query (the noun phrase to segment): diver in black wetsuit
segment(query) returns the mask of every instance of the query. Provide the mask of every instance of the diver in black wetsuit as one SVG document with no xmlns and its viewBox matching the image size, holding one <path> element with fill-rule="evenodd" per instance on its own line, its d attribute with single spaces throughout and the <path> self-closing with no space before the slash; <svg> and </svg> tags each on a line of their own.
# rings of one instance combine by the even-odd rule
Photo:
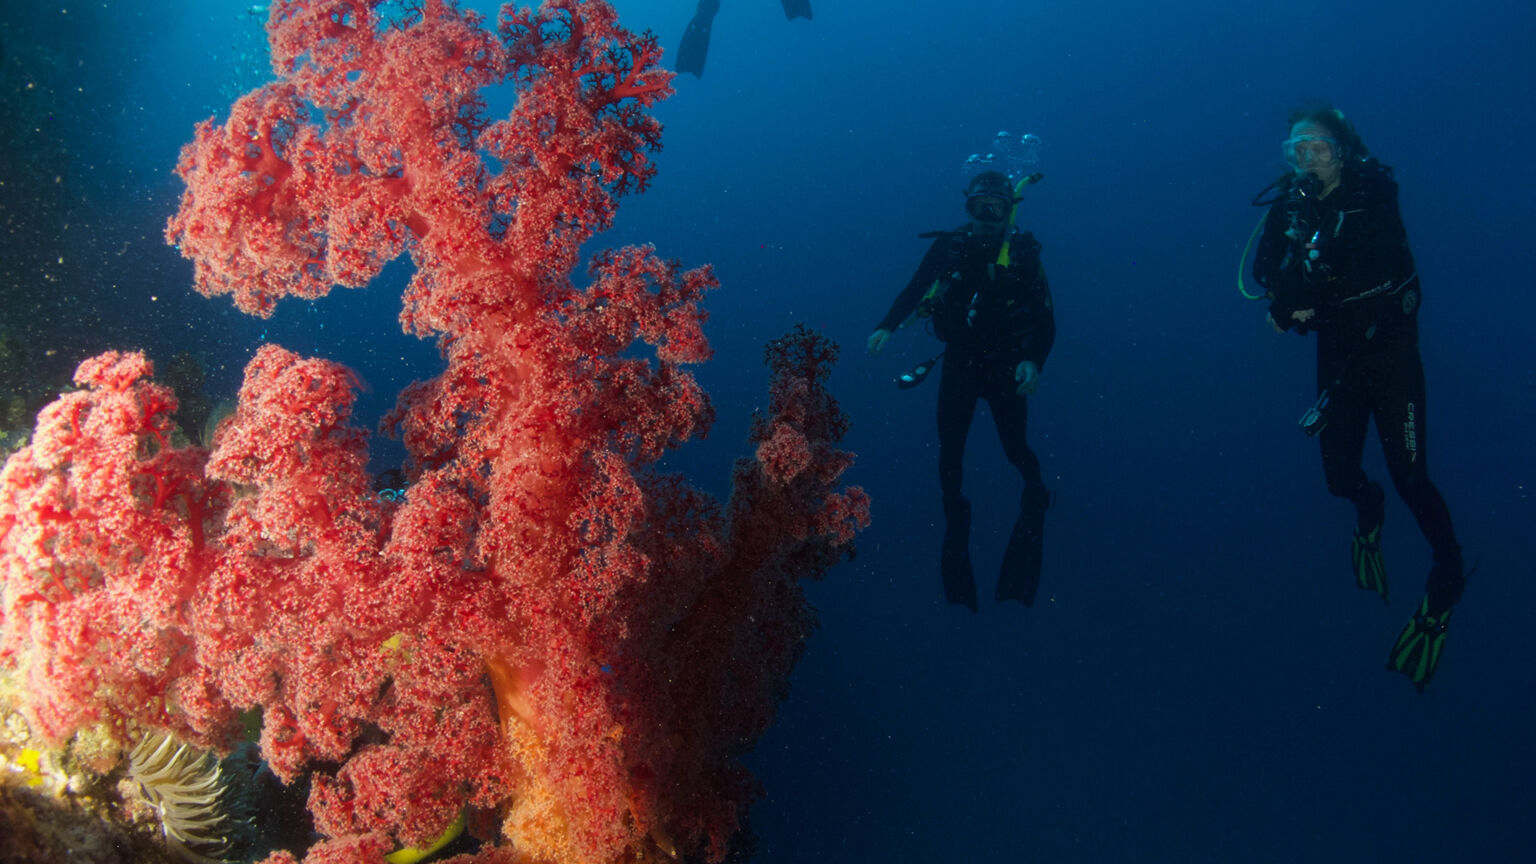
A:
<svg viewBox="0 0 1536 864">
<path fill-rule="evenodd" d="M 933 242 L 917 270 L 867 342 L 872 354 L 881 351 L 892 332 L 913 314 L 931 314 L 935 335 L 946 343 L 937 404 L 941 488 L 946 525 L 941 555 L 941 571 L 947 600 L 977 610 L 977 597 L 968 548 L 971 508 L 962 492 L 964 447 L 978 398 L 987 399 L 1007 457 L 1025 482 L 1019 514 L 1008 543 L 996 591 L 998 601 L 1013 599 L 1032 606 L 1040 580 L 1044 516 L 1052 497 L 1043 482 L 1038 459 L 1026 443 L 1027 395 L 1034 393 L 1055 336 L 1053 305 L 1038 243 L 1030 233 L 1014 230 L 1013 216 L 1023 182 L 1016 188 L 1001 172 L 989 171 L 975 176 L 966 190 L 966 210 L 972 221 L 953 231 L 932 233 Z"/>
<path fill-rule="evenodd" d="M 1399 210 L 1397 188 L 1391 169 L 1371 157 L 1352 124 L 1335 108 L 1324 106 L 1293 113 L 1285 154 L 1294 171 L 1274 184 L 1282 191 L 1270 206 L 1255 258 L 1254 275 L 1270 299 L 1270 323 L 1279 331 L 1318 332 L 1318 405 L 1302 420 L 1309 434 L 1318 435 L 1328 491 L 1353 503 L 1358 514 L 1351 557 L 1358 586 L 1388 598 L 1380 541 L 1385 496 L 1380 485 L 1368 479 L 1361 465 L 1368 421 L 1374 416 L 1391 480 L 1431 547 L 1434 562 L 1426 582 L 1426 596 L 1389 654 L 1388 667 L 1405 673 L 1422 692 L 1437 668 L 1452 606 L 1460 599 L 1465 583 L 1462 555 L 1446 503 L 1428 475 L 1425 379 L 1419 350 L 1417 315 L 1423 293 Z"/>
<path fill-rule="evenodd" d="M 720 0 L 700 0 L 695 13 L 688 25 L 677 53 L 674 68 L 680 74 L 686 72 L 698 77 L 702 77 L 707 56 L 714 17 L 719 12 Z M 813 17 L 809 0 L 780 0 L 787 19 L 792 20 L 800 16 L 808 20 Z"/>
</svg>

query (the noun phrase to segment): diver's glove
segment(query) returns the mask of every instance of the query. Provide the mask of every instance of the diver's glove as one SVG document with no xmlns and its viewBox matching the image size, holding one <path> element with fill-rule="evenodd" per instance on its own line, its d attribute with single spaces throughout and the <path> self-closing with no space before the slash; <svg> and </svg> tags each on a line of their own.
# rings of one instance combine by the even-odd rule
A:
<svg viewBox="0 0 1536 864">
<path fill-rule="evenodd" d="M 867 340 L 867 349 L 870 354 L 879 354 L 885 346 L 891 335 L 891 331 L 882 328 L 878 328 L 871 333 Z"/>
<path fill-rule="evenodd" d="M 1418 692 L 1424 692 L 1438 666 L 1447 633 L 1452 607 L 1448 606 L 1439 610 L 1431 608 L 1430 598 L 1427 594 L 1418 610 L 1399 635 L 1389 655 L 1387 669 L 1408 675 Z"/>
</svg>

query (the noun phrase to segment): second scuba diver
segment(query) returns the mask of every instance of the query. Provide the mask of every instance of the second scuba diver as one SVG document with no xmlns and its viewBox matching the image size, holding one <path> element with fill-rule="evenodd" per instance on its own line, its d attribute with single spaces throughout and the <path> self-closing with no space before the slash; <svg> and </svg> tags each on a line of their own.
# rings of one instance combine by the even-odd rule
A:
<svg viewBox="0 0 1536 864">
<path fill-rule="evenodd" d="M 991 170 L 974 176 L 965 191 L 968 223 L 954 230 L 922 235 L 934 239 L 917 270 L 868 339 L 868 351 L 879 354 L 894 330 L 914 314 L 930 314 L 935 335 L 945 343 L 937 404 L 940 482 L 945 520 L 940 569 L 947 601 L 977 611 L 977 597 L 969 553 L 971 503 L 962 493 L 964 447 L 978 399 L 987 399 L 1008 460 L 1024 479 L 1020 510 L 1006 549 L 995 595 L 998 601 L 1015 600 L 1032 606 L 1038 589 L 1042 563 L 1043 521 L 1052 497 L 1043 482 L 1038 458 L 1026 444 L 1027 396 L 1034 393 L 1055 336 L 1053 305 L 1038 243 L 1031 234 L 1014 229 L 1014 215 L 1022 186 L 1040 178 L 1035 174 L 1015 187 L 1006 174 Z M 936 361 L 930 361 L 902 378 L 908 387 L 918 382 Z"/>
<path fill-rule="evenodd" d="M 1270 206 L 1255 256 L 1254 275 L 1270 300 L 1270 322 L 1277 331 L 1317 332 L 1317 405 L 1302 418 L 1305 431 L 1318 437 L 1328 490 L 1354 504 L 1357 516 L 1352 545 L 1352 563 L 1357 586 L 1387 599 L 1388 587 L 1380 549 L 1385 493 L 1360 467 L 1368 422 L 1373 416 L 1392 482 L 1431 547 L 1433 559 L 1424 598 L 1389 653 L 1388 668 L 1405 673 L 1422 693 L 1437 669 L 1452 609 L 1464 589 L 1463 560 L 1446 503 L 1428 475 L 1424 368 L 1419 353 L 1417 316 L 1423 293 L 1399 210 L 1397 186 L 1390 169 L 1371 157 L 1354 127 L 1337 108 L 1324 106 L 1293 113 L 1283 150 L 1292 172 L 1271 186 L 1281 191 Z"/>
</svg>

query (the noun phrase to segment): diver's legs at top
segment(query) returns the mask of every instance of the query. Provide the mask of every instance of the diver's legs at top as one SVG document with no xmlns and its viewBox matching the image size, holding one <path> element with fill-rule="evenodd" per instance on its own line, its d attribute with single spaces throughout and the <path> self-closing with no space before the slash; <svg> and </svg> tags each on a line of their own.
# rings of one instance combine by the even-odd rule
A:
<svg viewBox="0 0 1536 864">
<path fill-rule="evenodd" d="M 946 357 L 942 363 L 937 404 L 937 418 L 939 445 L 939 470 L 945 525 L 941 554 L 941 575 L 948 603 L 965 605 L 973 611 L 977 611 L 977 599 L 968 546 L 971 511 L 970 502 L 962 495 L 964 450 L 978 395 L 971 368 L 965 363 Z"/>
<path fill-rule="evenodd" d="M 813 13 L 810 4 L 810 0 L 781 0 L 781 4 L 785 13 L 787 19 L 792 20 L 798 17 L 802 17 L 806 19 L 812 19 Z"/>
<path fill-rule="evenodd" d="M 1426 583 L 1431 613 L 1439 615 L 1459 600 L 1465 583 L 1461 553 L 1448 508 L 1441 494 L 1429 478 L 1427 463 L 1427 419 L 1423 366 L 1417 351 L 1405 350 L 1381 371 L 1381 384 L 1373 404 L 1377 428 L 1392 481 L 1399 495 L 1413 515 L 1432 551 L 1434 563 Z"/>
<path fill-rule="evenodd" d="M 1051 495 L 1044 485 L 1038 458 L 1027 443 L 1028 398 L 1016 393 L 1010 370 L 1007 375 L 991 383 L 987 397 L 1006 456 L 1019 473 L 1025 485 L 1020 498 L 1020 509 L 1008 541 L 1002 561 L 995 596 L 998 601 L 1017 600 L 1028 606 L 1032 605 L 1038 591 L 1043 560 L 1043 530 L 1044 518 L 1051 501 Z"/>
<path fill-rule="evenodd" d="M 690 20 L 675 58 L 674 67 L 677 73 L 691 73 L 697 77 L 702 77 L 709 47 L 713 19 L 718 12 L 720 4 L 719 0 L 701 0 L 692 19 Z"/>
</svg>

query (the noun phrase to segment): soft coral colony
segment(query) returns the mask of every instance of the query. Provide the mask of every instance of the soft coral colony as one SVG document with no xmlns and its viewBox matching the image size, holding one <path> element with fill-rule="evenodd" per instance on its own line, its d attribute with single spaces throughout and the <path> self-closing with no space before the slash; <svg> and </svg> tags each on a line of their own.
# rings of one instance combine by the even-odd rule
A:
<svg viewBox="0 0 1536 864">
<path fill-rule="evenodd" d="M 664 452 L 708 428 L 713 409 L 685 365 L 707 359 L 700 296 L 715 283 L 707 268 L 685 271 L 642 247 L 595 254 L 582 287 L 573 280 L 582 243 L 611 224 L 618 196 L 647 186 L 661 127 L 644 109 L 671 93 L 655 40 L 625 32 L 605 1 L 549 0 L 538 11 L 503 8 L 495 25 L 434 0 L 388 22 L 373 2 L 275 2 L 268 25 L 276 80 L 236 101 L 225 124 L 202 123 L 177 167 L 188 188 L 166 235 L 194 263 L 197 288 L 264 315 L 284 296 L 319 297 L 333 285 L 363 286 L 402 253 L 416 265 L 400 319 L 409 331 L 439 340 L 445 371 L 404 391 L 386 425 L 409 449 L 409 494 L 393 503 L 371 494 L 366 433 L 350 423 L 356 380 L 343 366 L 266 345 L 248 364 L 236 414 L 222 425 L 211 452 L 172 441 L 174 399 L 139 353 L 111 353 L 82 363 L 72 391 L 41 413 L 33 443 L 10 459 L 0 477 L 0 660 L 30 693 L 22 707 L 37 735 L 56 742 L 89 727 L 121 739 L 163 729 L 204 746 L 224 749 L 241 736 L 241 714 L 259 707 L 261 755 L 283 779 L 311 773 L 310 808 L 322 838 L 306 861 L 373 861 L 400 845 L 426 845 L 466 811 L 492 823 L 482 861 L 619 862 L 666 856 L 723 859 L 756 786 L 738 760 L 770 723 L 814 619 L 798 584 L 838 562 L 869 515 L 863 491 L 836 487 L 852 456 L 836 448 L 846 423 L 824 386 L 835 349 L 803 328 L 768 346 L 773 401 L 752 427 L 755 458 L 738 460 L 725 507 L 654 466 Z M 508 118 L 487 121 L 481 90 L 510 82 L 519 96 Z"/>
</svg>

